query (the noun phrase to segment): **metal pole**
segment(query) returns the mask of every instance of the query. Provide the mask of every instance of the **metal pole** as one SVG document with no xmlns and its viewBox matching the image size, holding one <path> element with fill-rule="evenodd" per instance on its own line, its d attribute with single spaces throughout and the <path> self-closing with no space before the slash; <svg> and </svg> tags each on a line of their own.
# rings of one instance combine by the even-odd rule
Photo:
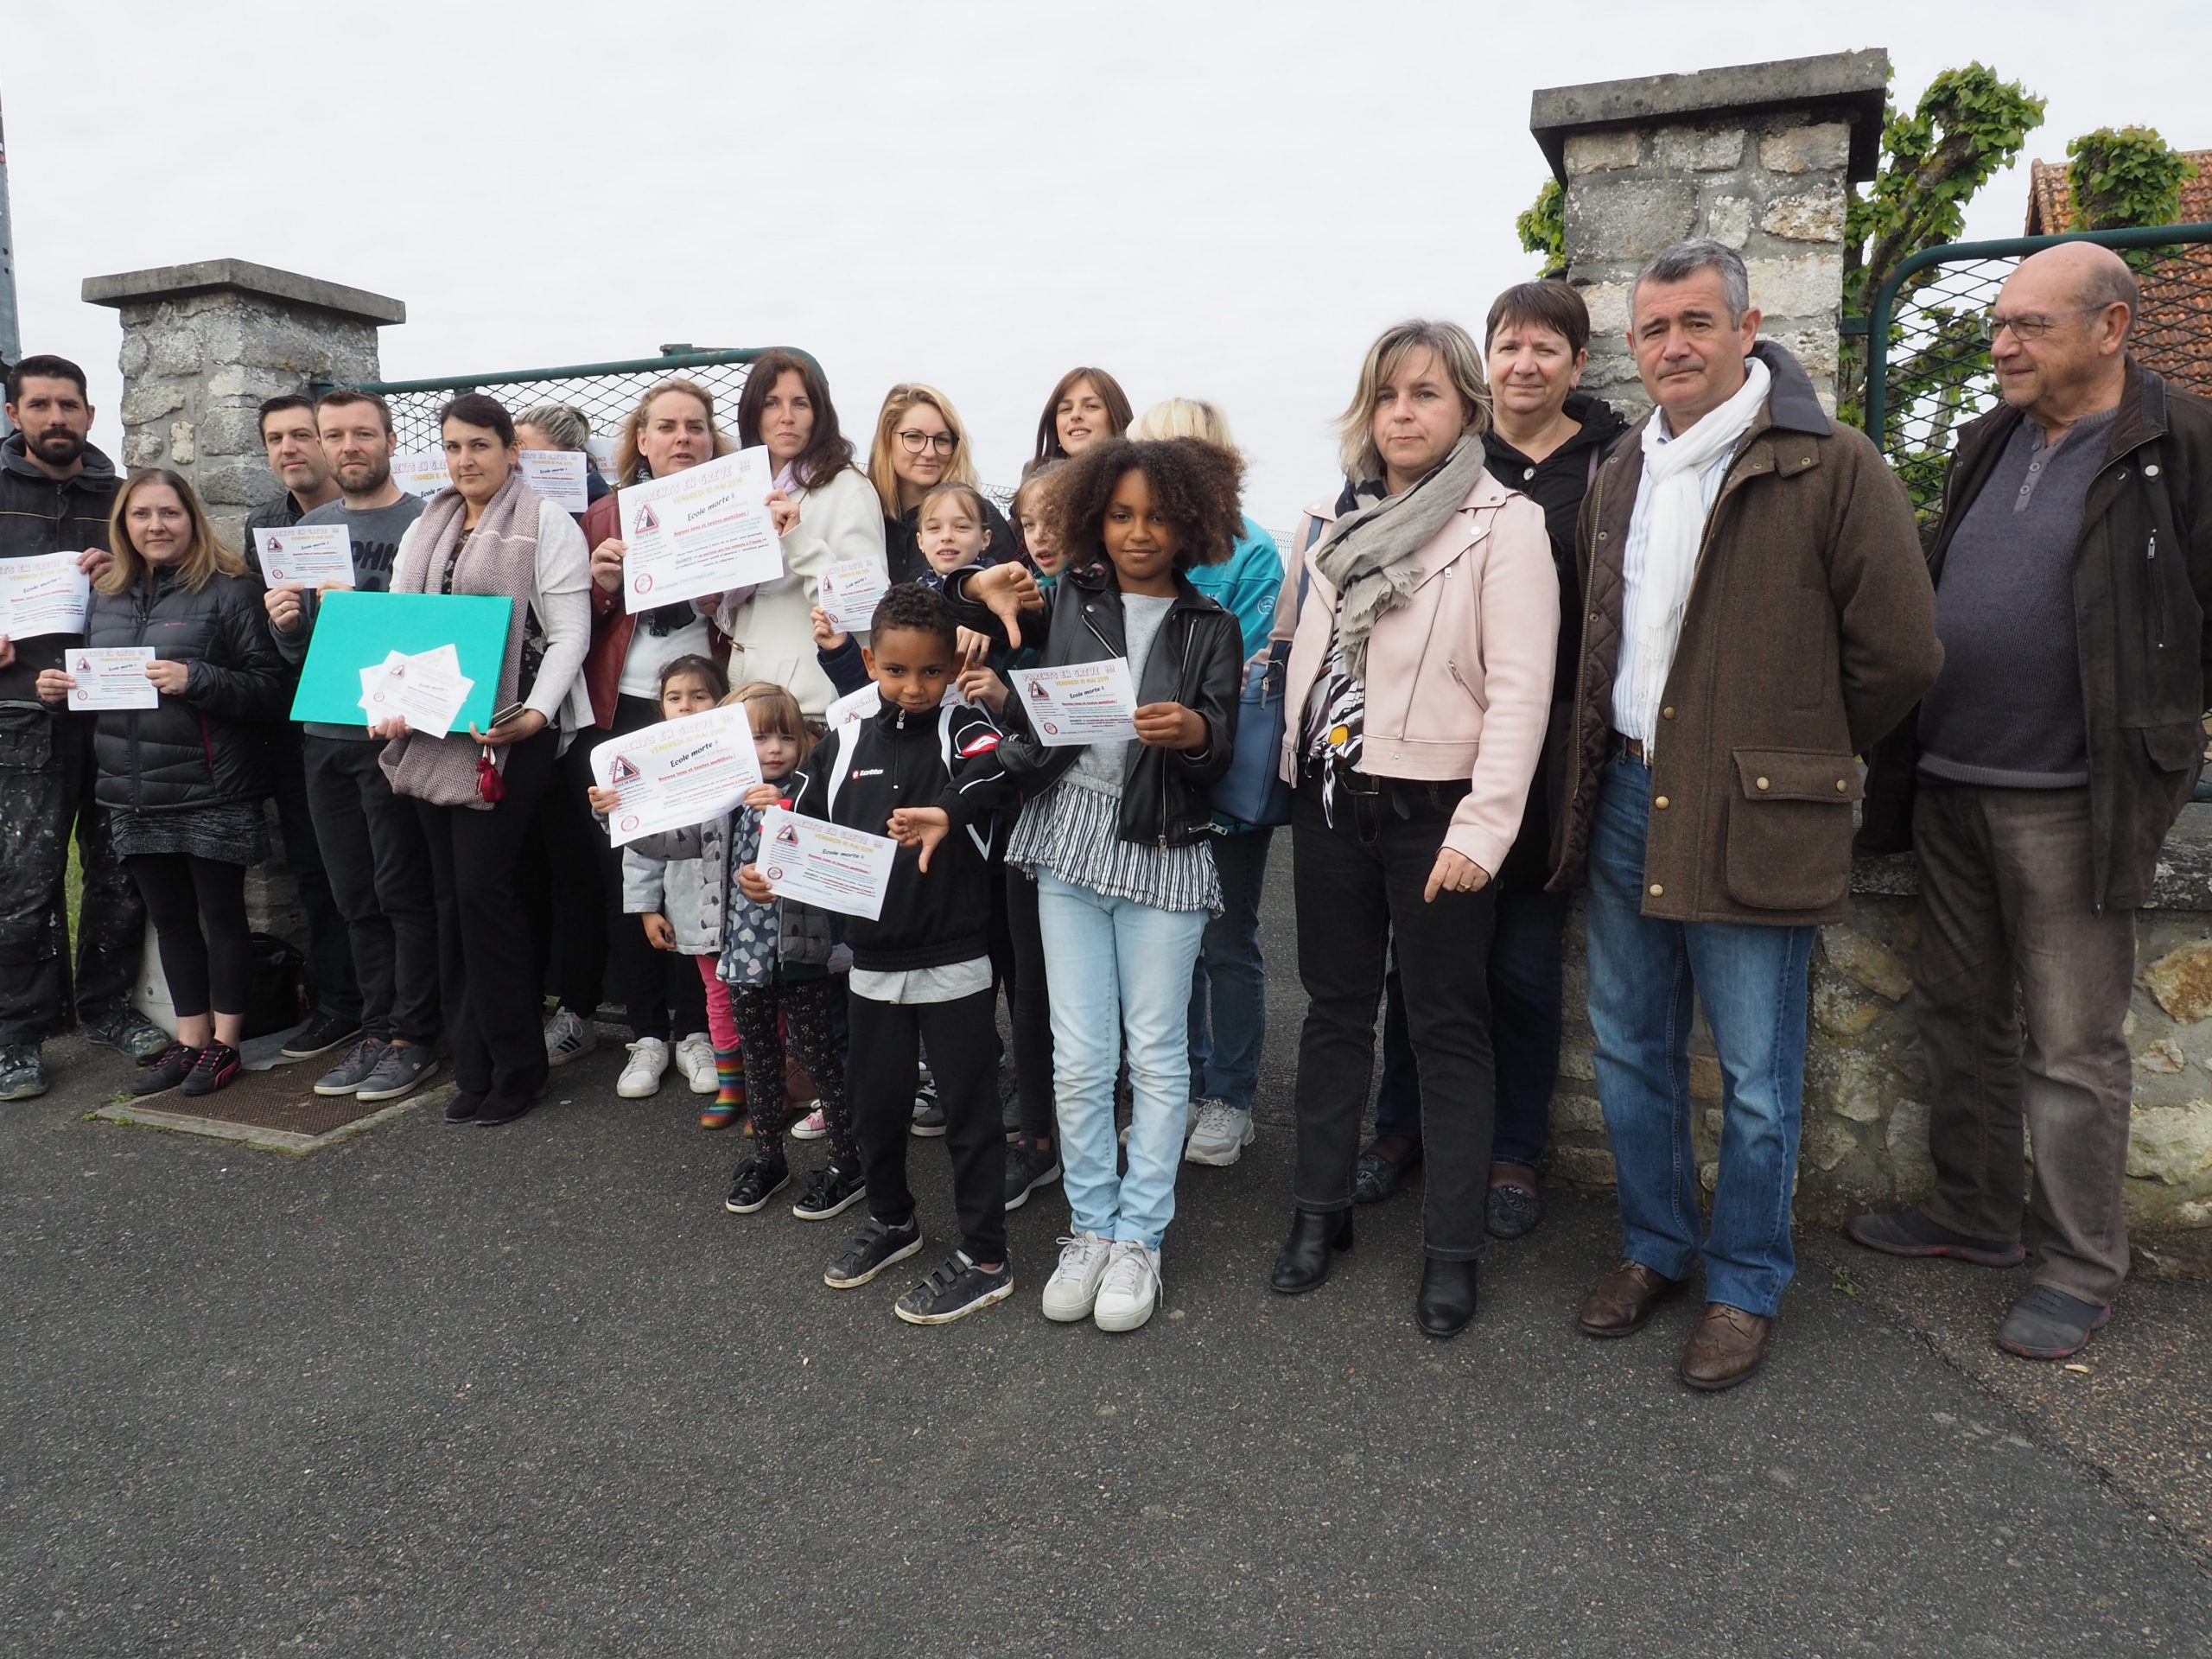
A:
<svg viewBox="0 0 2212 1659">
<path fill-rule="evenodd" d="M 21 349 L 12 241 L 12 225 L 9 203 L 3 121 L 0 123 L 0 364 L 11 367 L 19 359 Z M 0 413 L 0 436 L 13 431 L 3 413 Z"/>
</svg>

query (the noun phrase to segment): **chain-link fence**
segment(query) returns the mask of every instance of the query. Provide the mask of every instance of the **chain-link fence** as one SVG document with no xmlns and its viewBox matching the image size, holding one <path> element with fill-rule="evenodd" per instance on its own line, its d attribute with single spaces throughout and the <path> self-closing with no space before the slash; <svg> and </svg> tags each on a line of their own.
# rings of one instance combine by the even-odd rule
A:
<svg viewBox="0 0 2212 1659">
<path fill-rule="evenodd" d="M 515 414 L 546 404 L 569 404 L 586 416 L 594 439 L 611 443 L 645 391 L 662 380 L 675 376 L 696 381 L 715 397 L 717 423 L 734 435 L 737 402 L 751 364 L 766 348 L 698 350 L 683 345 L 664 346 L 658 358 L 417 380 L 365 384 L 362 389 L 380 393 L 391 407 L 400 453 L 430 451 L 439 448 L 438 410 L 454 397 L 470 391 L 487 393 Z"/>
<path fill-rule="evenodd" d="M 2136 268 L 2144 302 L 2130 345 L 2139 359 L 2187 390 L 2212 396 L 2212 225 L 2199 224 L 1937 246 L 1904 261 L 1877 296 L 1869 323 L 1866 427 L 1907 486 L 1924 524 L 1936 512 L 1958 432 L 1996 402 L 1999 394 L 1985 325 L 2002 284 L 2025 255 L 2066 240 L 2089 240 L 2115 248 Z"/>
</svg>

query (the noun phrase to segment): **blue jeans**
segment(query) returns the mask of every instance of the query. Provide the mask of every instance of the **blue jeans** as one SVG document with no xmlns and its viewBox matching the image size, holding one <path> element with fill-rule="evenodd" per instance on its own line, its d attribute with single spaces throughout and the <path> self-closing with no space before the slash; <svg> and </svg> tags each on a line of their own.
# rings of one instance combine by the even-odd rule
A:
<svg viewBox="0 0 2212 1659">
<path fill-rule="evenodd" d="M 1187 989 L 1207 917 L 1205 912 L 1168 912 L 1096 893 L 1040 868 L 1038 874 L 1039 917 L 1051 987 L 1055 1101 L 1064 1179 L 1075 1231 L 1158 1248 L 1174 1211 L 1174 1182 L 1180 1164 L 1188 1110 Z M 1134 1098 L 1126 1175 L 1118 1173 L 1114 1082 L 1125 1046 Z"/>
<path fill-rule="evenodd" d="M 1623 756 L 1608 767 L 1590 835 L 1588 906 L 1589 1009 L 1596 1038 L 1597 1084 L 1618 1171 L 1625 1256 L 1671 1278 L 1685 1278 L 1702 1255 L 1707 1300 L 1770 1318 L 1795 1270 L 1790 1213 L 1797 1159 L 1808 1006 L 1808 969 L 1815 928 L 1658 921 L 1641 914 L 1650 792 L 1649 768 Z M 1724 1113 L 1717 1186 L 1702 1246 L 1688 1060 L 1694 998 L 1703 1005 L 1719 1059 Z"/>
<path fill-rule="evenodd" d="M 1490 1160 L 1537 1167 L 1548 1150 L 1550 1108 L 1556 1084 L 1563 1033 L 1563 949 L 1570 897 L 1563 893 L 1500 891 L 1485 974 L 1491 1001 L 1497 1101 Z M 1376 1135 L 1421 1141 L 1421 1089 L 1395 954 L 1386 983 L 1382 1076 L 1376 1094 Z"/>
<path fill-rule="evenodd" d="M 1254 1103 L 1265 1027 L 1265 972 L 1259 938 L 1259 912 L 1272 828 L 1216 836 L 1211 842 L 1223 891 L 1224 913 L 1206 922 L 1194 974 L 1188 1013 L 1191 1099 L 1217 1098 L 1236 1109 L 1250 1111 Z"/>
</svg>

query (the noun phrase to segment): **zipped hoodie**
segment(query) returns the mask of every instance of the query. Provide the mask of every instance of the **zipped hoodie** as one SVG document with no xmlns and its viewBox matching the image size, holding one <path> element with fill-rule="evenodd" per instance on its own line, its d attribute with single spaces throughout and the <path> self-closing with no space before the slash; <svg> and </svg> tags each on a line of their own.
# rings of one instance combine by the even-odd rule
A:
<svg viewBox="0 0 2212 1659">
<path fill-rule="evenodd" d="M 109 511 L 122 481 L 105 454 L 87 444 L 79 472 L 59 481 L 49 477 L 28 459 L 24 434 L 16 431 L 0 443 L 0 558 L 35 556 L 107 546 Z M 82 636 L 51 635 L 31 636 L 17 644 L 13 663 L 0 671 L 0 702 L 39 706 L 35 686 L 40 670 L 61 667 L 64 651 L 83 643 Z M 0 616 L 0 632 L 5 632 L 5 616 Z"/>
<path fill-rule="evenodd" d="M 938 807 L 946 811 L 950 827 L 923 872 L 918 848 L 899 848 L 879 919 L 847 917 L 844 933 L 859 970 L 889 972 L 952 965 L 987 956 L 991 898 L 987 852 L 994 811 L 1014 805 L 1017 796 L 998 756 L 1001 734 L 984 710 L 959 702 L 915 714 L 887 702 L 874 716 L 829 732 L 798 774 L 790 809 L 798 814 L 881 836 L 898 809 Z"/>
</svg>

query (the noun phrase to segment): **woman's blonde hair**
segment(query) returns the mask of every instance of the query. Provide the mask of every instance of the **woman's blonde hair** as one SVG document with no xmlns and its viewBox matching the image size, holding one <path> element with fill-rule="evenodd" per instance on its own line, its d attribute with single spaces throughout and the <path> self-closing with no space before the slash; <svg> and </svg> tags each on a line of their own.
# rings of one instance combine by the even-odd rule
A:
<svg viewBox="0 0 2212 1659">
<path fill-rule="evenodd" d="M 1433 352 L 1467 411 L 1464 432 L 1480 435 L 1490 429 L 1492 401 L 1476 343 L 1461 326 L 1447 321 L 1412 319 L 1395 325 L 1379 336 L 1366 353 L 1355 393 L 1338 424 L 1340 461 L 1347 478 L 1356 482 L 1382 478 L 1386 468 L 1373 440 L 1372 422 L 1382 390 L 1412 356 L 1421 350 Z"/>
<path fill-rule="evenodd" d="M 120 596 L 137 586 L 149 567 L 127 531 L 127 513 L 135 493 L 152 483 L 171 487 L 182 504 L 191 527 L 191 540 L 176 566 L 181 580 L 190 591 L 200 591 L 216 575 L 239 576 L 248 570 L 243 557 L 218 535 L 192 485 L 180 474 L 164 467 L 136 472 L 118 493 L 111 510 L 107 534 L 112 562 L 95 585 L 99 593 L 110 597 Z"/>
<path fill-rule="evenodd" d="M 716 458 L 734 452 L 737 446 L 715 423 L 715 406 L 713 394 L 702 385 L 684 378 L 671 378 L 657 383 L 646 391 L 623 423 L 616 447 L 616 483 L 622 486 L 637 480 L 641 457 L 640 441 L 652 404 L 664 394 L 680 393 L 694 398 L 701 404 L 713 436 L 713 454 Z"/>
<path fill-rule="evenodd" d="M 1179 437 L 1195 438 L 1228 450 L 1236 448 L 1225 416 L 1217 405 L 1206 401 L 1177 397 L 1163 400 L 1149 407 L 1132 423 L 1126 435 L 1133 440 L 1163 440 Z"/>
<path fill-rule="evenodd" d="M 737 685 L 722 701 L 721 707 L 745 706 L 757 728 L 764 715 L 771 734 L 794 741 L 799 745 L 799 762 L 803 764 L 814 747 L 815 736 L 804 718 L 797 697 L 785 687 L 772 681 L 753 680 Z"/>
<path fill-rule="evenodd" d="M 887 394 L 875 426 L 867 471 L 889 518 L 900 518 L 899 480 L 893 466 L 893 444 L 899 422 L 917 405 L 926 404 L 935 409 L 950 429 L 956 442 L 941 482 L 976 486 L 979 482 L 969 450 L 964 425 L 950 402 L 940 391 L 922 383 L 903 383 L 893 386 Z"/>
</svg>

